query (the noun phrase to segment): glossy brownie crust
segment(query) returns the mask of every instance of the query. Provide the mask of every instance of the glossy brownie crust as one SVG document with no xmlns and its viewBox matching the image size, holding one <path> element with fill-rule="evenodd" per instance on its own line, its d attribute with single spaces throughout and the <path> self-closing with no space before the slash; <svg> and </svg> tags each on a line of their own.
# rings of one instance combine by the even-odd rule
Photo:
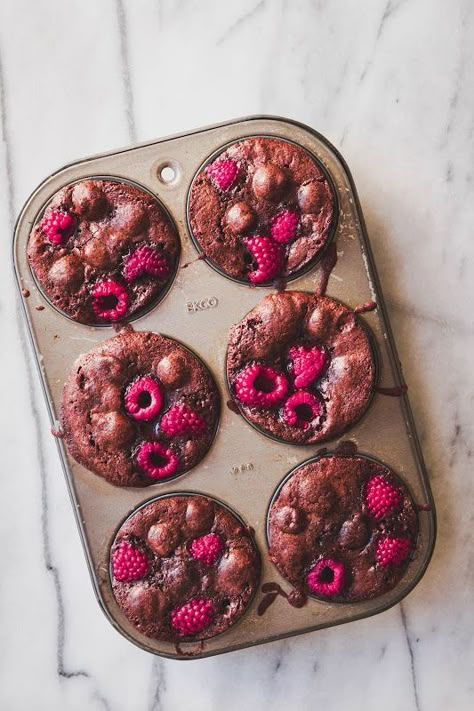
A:
<svg viewBox="0 0 474 711">
<path fill-rule="evenodd" d="M 373 350 L 366 329 L 352 310 L 330 298 L 304 292 L 286 292 L 268 295 L 236 325 L 231 328 L 227 356 L 227 372 L 231 392 L 236 403 L 245 417 L 264 432 L 284 441 L 296 444 L 312 444 L 336 437 L 356 422 L 366 410 L 373 394 L 376 373 Z M 329 364 L 319 381 L 309 387 L 322 398 L 323 414 L 317 426 L 301 429 L 287 425 L 281 415 L 281 405 L 271 409 L 257 409 L 244 405 L 236 398 L 233 386 L 238 373 L 249 363 L 263 363 L 283 372 L 288 366 L 288 351 L 292 344 L 323 345 L 329 352 Z"/>
<path fill-rule="evenodd" d="M 62 406 L 62 424 L 65 442 L 72 457 L 91 471 L 120 486 L 147 486 L 158 482 L 141 471 L 136 462 L 136 450 L 141 441 L 158 441 L 170 448 L 178 457 L 179 463 L 175 476 L 192 468 L 202 459 L 211 445 L 219 417 L 220 403 L 216 385 L 207 368 L 189 351 L 176 341 L 151 332 L 132 332 L 122 333 L 100 344 L 77 360 L 64 387 Z M 127 385 L 139 377 L 148 375 L 157 380 L 164 394 L 164 404 L 159 416 L 151 422 L 138 422 L 129 416 L 124 407 L 124 395 Z M 155 428 L 162 414 L 173 405 L 185 403 L 206 422 L 204 433 L 169 438 Z"/>
<path fill-rule="evenodd" d="M 205 639 L 223 632 L 243 615 L 252 599 L 260 578 L 260 557 L 250 534 L 235 515 L 214 500 L 198 495 L 170 495 L 146 505 L 125 522 L 118 532 L 112 551 L 123 540 L 131 542 L 145 552 L 151 562 L 147 575 L 142 581 L 122 582 L 112 579 L 113 590 L 116 600 L 129 621 L 146 636 L 168 641 L 187 641 Z M 173 609 L 196 597 L 211 600 L 217 613 L 210 626 L 198 633 L 185 637 L 176 634 L 170 623 L 170 614 Z M 215 563 L 207 565 L 191 556 L 189 546 L 194 539 L 211 533 L 217 534 L 224 543 L 223 553 Z"/>
<path fill-rule="evenodd" d="M 242 139 L 233 144 L 218 156 L 217 160 L 234 160 L 240 169 L 235 186 L 226 191 L 219 190 L 211 179 L 205 167 L 198 173 L 192 185 L 189 201 L 189 219 L 192 233 L 206 257 L 227 275 L 235 279 L 247 282 L 250 262 L 250 254 L 242 238 L 251 234 L 268 235 L 272 218 L 284 208 L 296 210 L 299 216 L 298 237 L 285 247 L 285 264 L 278 277 L 295 276 L 318 258 L 331 235 L 336 219 L 336 205 L 332 188 L 317 162 L 301 147 L 281 139 L 261 137 Z M 282 171 L 286 179 L 284 190 L 266 199 L 257 196 L 252 188 L 253 178 L 257 169 L 268 164 L 275 166 Z M 249 227 L 240 231 L 227 218 L 228 210 L 238 203 L 243 203 L 252 211 L 254 218 Z M 298 190 L 306 188 L 305 197 L 298 198 Z"/>
<path fill-rule="evenodd" d="M 92 306 L 91 290 L 98 281 L 112 279 L 128 290 L 128 307 L 125 319 L 150 306 L 167 288 L 174 275 L 180 250 L 179 238 L 167 214 L 150 194 L 128 183 L 111 180 L 90 179 L 69 185 L 56 193 L 46 208 L 45 215 L 51 210 L 59 210 L 73 217 L 75 225 L 74 234 L 62 245 L 54 246 L 41 229 L 41 219 L 35 226 L 28 242 L 28 260 L 35 275 L 52 304 L 76 321 L 87 324 L 101 323 Z M 142 244 L 153 247 L 165 257 L 170 271 L 165 277 L 144 275 L 128 284 L 123 277 L 124 259 Z"/>
<path fill-rule="evenodd" d="M 284 577 L 297 588 L 311 594 L 306 583 L 307 573 L 318 559 L 333 558 L 344 563 L 348 580 L 341 594 L 331 597 L 332 602 L 354 602 L 376 597 L 393 588 L 403 576 L 409 561 L 401 565 L 381 567 L 375 559 L 375 547 L 380 536 L 408 537 L 412 544 L 412 556 L 418 533 L 418 518 L 408 492 L 401 480 L 380 463 L 361 457 L 337 456 L 325 456 L 314 462 L 300 466 L 283 485 L 270 509 L 268 519 L 269 556 Z M 401 504 L 396 511 L 378 520 L 369 515 L 365 498 L 365 485 L 370 478 L 379 475 L 402 490 Z"/>
</svg>

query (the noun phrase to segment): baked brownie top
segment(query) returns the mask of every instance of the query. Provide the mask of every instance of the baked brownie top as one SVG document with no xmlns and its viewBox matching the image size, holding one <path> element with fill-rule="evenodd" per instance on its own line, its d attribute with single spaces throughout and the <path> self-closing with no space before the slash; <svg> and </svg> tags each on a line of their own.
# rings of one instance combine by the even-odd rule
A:
<svg viewBox="0 0 474 711">
<path fill-rule="evenodd" d="M 319 257 L 333 230 L 336 210 L 334 193 L 325 175 L 314 158 L 302 147 L 278 138 L 257 137 L 244 139 L 232 144 L 199 171 L 194 180 L 190 192 L 188 212 L 191 231 L 201 250 L 210 262 L 230 277 L 248 283 L 266 285 L 281 277 L 295 277 Z"/>
<path fill-rule="evenodd" d="M 258 585 L 260 574 L 260 557 L 250 534 L 237 517 L 221 504 L 203 495 L 168 495 L 147 504 L 131 516 L 119 530 L 111 551 L 112 585 L 116 600 L 129 621 L 146 636 L 168 641 L 186 641 L 206 639 L 222 632 L 235 623 L 246 610 Z"/>
<path fill-rule="evenodd" d="M 86 324 L 109 323 L 129 318 L 153 304 L 167 289 L 176 269 L 180 248 L 178 236 L 168 216 L 157 201 L 147 192 L 128 183 L 115 180 L 89 179 L 68 185 L 55 194 L 31 233 L 28 245 L 28 259 L 34 273 L 51 303 L 73 319 Z"/>
<path fill-rule="evenodd" d="M 103 342 L 77 360 L 65 384 L 62 403 L 62 424 L 66 445 L 71 456 L 91 471 L 120 486 L 146 486 L 182 473 L 194 467 L 203 457 L 211 445 L 219 417 L 220 405 L 218 392 L 212 376 L 199 359 L 175 340 L 150 332 L 125 332 Z"/>
<path fill-rule="evenodd" d="M 270 557 L 283 576 L 298 589 L 320 598 L 337 602 L 360 601 L 378 596 L 393 588 L 401 578 L 415 551 L 418 532 L 418 518 L 408 491 L 400 479 L 381 463 L 359 456 L 334 456 L 324 457 L 300 466 L 283 485 L 269 511 L 268 530 Z"/>
<path fill-rule="evenodd" d="M 375 367 L 373 351 L 365 328 L 353 311 L 333 299 L 304 292 L 286 292 L 265 296 L 230 332 L 227 360 L 228 380 L 232 396 L 244 416 L 265 433 L 287 442 L 298 444 L 311 444 L 335 437 L 355 423 L 365 411 L 371 399 L 375 378 Z"/>
</svg>

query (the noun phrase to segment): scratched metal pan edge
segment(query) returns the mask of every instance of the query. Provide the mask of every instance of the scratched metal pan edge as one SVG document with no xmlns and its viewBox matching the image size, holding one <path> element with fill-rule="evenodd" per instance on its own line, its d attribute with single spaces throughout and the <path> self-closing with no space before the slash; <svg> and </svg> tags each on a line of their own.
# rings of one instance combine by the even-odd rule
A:
<svg viewBox="0 0 474 711">
<path fill-rule="evenodd" d="M 379 319 L 383 327 L 384 335 L 382 342 L 396 381 L 403 382 L 389 323 L 386 313 L 366 233 L 357 193 L 350 173 L 343 159 L 327 140 L 315 131 L 297 122 L 277 117 L 257 117 L 224 123 L 172 137 L 133 146 L 99 155 L 112 159 L 117 156 L 132 153 L 137 149 L 146 148 L 151 152 L 150 163 L 157 164 L 153 154 L 153 148 L 181 138 L 194 139 L 222 130 L 235 128 L 232 140 L 224 134 L 221 140 L 218 134 L 211 148 L 194 161 L 186 188 L 186 197 L 194 174 L 207 155 L 234 140 L 252 135 L 263 135 L 273 131 L 271 135 L 299 143 L 298 138 L 291 133 L 292 126 L 297 127 L 301 138 L 315 137 L 339 163 L 350 188 L 354 206 L 355 216 L 359 225 L 351 223 L 365 258 L 366 276 L 370 289 L 374 289 L 379 310 Z M 413 448 L 413 458 L 417 466 L 416 470 L 410 475 L 422 489 L 424 498 L 431 506 L 432 510 L 428 517 L 428 538 L 426 542 L 424 558 L 415 577 L 403 585 L 400 583 L 394 591 L 398 594 L 391 598 L 379 598 L 379 604 L 371 604 L 369 610 L 360 605 L 344 619 L 328 620 L 317 623 L 313 622 L 306 627 L 273 633 L 268 629 L 264 635 L 264 625 L 260 624 L 262 630 L 258 640 L 253 633 L 241 641 L 231 641 L 232 629 L 212 639 L 228 638 L 228 643 L 208 649 L 194 655 L 193 658 L 204 657 L 295 635 L 372 615 L 389 608 L 405 596 L 418 582 L 427 566 L 433 549 L 435 534 L 435 511 L 423 461 L 407 397 L 405 396 L 400 400 L 404 412 L 405 434 Z M 87 534 L 87 526 L 82 519 L 76 488 L 75 478 L 61 442 L 57 441 L 58 449 L 85 554 L 96 598 L 112 625 L 137 646 L 162 656 L 183 659 L 187 658 L 152 646 L 153 640 L 148 641 L 140 635 L 129 634 L 120 624 L 111 612 L 105 600 L 98 576 L 97 564 L 91 551 Z M 38 315 L 21 298 L 23 311 L 27 321 L 29 336 L 31 340 L 51 422 L 56 423 L 55 409 L 46 380 L 46 372 L 42 365 L 42 354 L 37 346 L 34 328 Z M 51 176 L 41 184 L 27 201 L 18 219 L 15 231 L 14 250 L 19 237 L 18 228 L 31 201 L 40 192 L 46 192 Z M 22 288 L 22 270 L 18 262 L 18 253 L 14 253 L 16 275 L 20 292 Z M 230 506 L 247 520 L 246 513 L 242 506 L 226 496 Z M 198 493 L 203 493 L 223 499 L 219 495 L 196 481 Z M 147 187 L 168 209 L 168 199 L 165 193 L 161 193 Z M 90 159 L 83 159 L 68 165 L 77 166 L 88 166 L 97 156 Z M 190 236 L 185 234 L 185 216 L 181 215 L 182 228 L 177 230 L 182 240 Z M 185 344 L 200 353 L 200 349 L 192 340 L 186 339 Z M 134 177 L 125 175 L 121 177 L 143 184 L 134 173 Z M 193 479 L 187 479 L 185 487 L 189 490 L 196 488 L 188 485 Z M 67 166 L 52 175 L 67 173 Z M 308 451 L 301 455 L 301 461 L 308 459 Z M 265 550 L 260 542 L 259 548 L 265 559 Z M 110 171 L 102 171 L 113 177 L 114 173 L 113 167 Z M 116 521 L 124 517 L 123 513 L 117 513 Z M 221 377 L 217 382 L 222 390 L 223 382 Z M 176 218 L 176 211 L 170 210 L 172 218 Z M 249 287 L 235 286 L 239 291 Z M 293 288 L 305 288 L 305 284 L 300 287 L 295 283 Z M 396 473 L 406 478 L 395 466 Z M 130 505 L 127 510 L 132 511 L 135 505 Z M 63 184 L 74 181 L 65 179 Z M 50 196 L 60 187 L 55 187 Z M 351 429 L 345 434 L 350 437 Z M 258 129 L 258 123 L 265 125 Z M 102 328 L 102 336 L 107 329 Z M 185 647 L 193 647 L 192 642 Z M 248 310 L 244 309 L 240 317 Z M 182 490 L 184 482 L 180 481 Z M 143 187 L 147 188 L 146 180 Z M 264 295 L 260 292 L 259 299 Z M 287 471 L 294 467 L 288 466 Z M 319 158 L 315 150 L 314 155 Z M 335 239 L 341 236 L 337 234 Z"/>
</svg>

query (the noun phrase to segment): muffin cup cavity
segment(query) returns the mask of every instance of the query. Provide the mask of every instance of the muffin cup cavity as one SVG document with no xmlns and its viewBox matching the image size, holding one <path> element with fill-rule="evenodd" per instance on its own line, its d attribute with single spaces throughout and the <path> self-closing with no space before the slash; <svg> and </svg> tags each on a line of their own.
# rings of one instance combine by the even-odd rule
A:
<svg viewBox="0 0 474 711">
<path fill-rule="evenodd" d="M 418 513 L 410 492 L 402 479 L 383 463 L 366 455 L 346 455 L 330 453 L 304 461 L 289 472 L 276 489 L 268 507 L 266 532 L 269 557 L 283 577 L 300 592 L 325 602 L 336 603 L 358 603 L 382 596 L 399 584 L 417 551 L 419 530 Z"/>
<path fill-rule="evenodd" d="M 252 601 L 260 579 L 260 556 L 253 537 L 242 518 L 229 507 L 213 497 L 193 492 L 175 492 L 147 501 L 129 515 L 117 531 L 110 547 L 109 574 L 115 600 L 131 624 L 147 637 L 175 643 L 199 641 L 221 634 L 235 625 L 246 612 Z"/>
<path fill-rule="evenodd" d="M 152 332 L 126 331 L 102 343 L 77 360 L 64 387 L 62 406 L 62 422 L 65 443 L 70 455 L 94 474 L 101 476 L 117 486 L 148 486 L 169 481 L 187 472 L 199 464 L 212 445 L 218 425 L 220 413 L 220 400 L 216 384 L 206 365 L 194 353 L 177 341 Z"/>
<path fill-rule="evenodd" d="M 283 280 L 287 282 L 297 279 L 311 270 L 320 259 L 333 238 L 338 223 L 338 205 L 337 194 L 329 174 L 317 158 L 304 148 L 290 140 L 266 135 L 259 135 L 242 138 L 219 148 L 200 166 L 190 186 L 187 203 L 187 215 L 189 232 L 196 248 L 212 268 L 226 278 L 247 286 L 270 287 Z"/>
<path fill-rule="evenodd" d="M 284 444 L 309 445 L 327 441 L 347 431 L 360 420 L 370 406 L 378 376 L 377 360 L 374 340 L 368 328 L 350 308 L 331 298 L 300 291 L 287 291 L 266 296 L 238 323 L 231 328 L 226 359 L 226 375 L 229 392 L 243 417 L 262 434 Z"/>
<path fill-rule="evenodd" d="M 64 316 L 88 326 L 109 326 L 138 318 L 157 306 L 172 286 L 178 266 L 181 248 L 178 234 L 171 216 L 157 197 L 146 188 L 132 181 L 111 176 L 93 176 L 66 185 L 56 192 L 41 209 L 30 234 L 27 251 L 30 269 L 38 287 L 49 304 Z"/>
</svg>

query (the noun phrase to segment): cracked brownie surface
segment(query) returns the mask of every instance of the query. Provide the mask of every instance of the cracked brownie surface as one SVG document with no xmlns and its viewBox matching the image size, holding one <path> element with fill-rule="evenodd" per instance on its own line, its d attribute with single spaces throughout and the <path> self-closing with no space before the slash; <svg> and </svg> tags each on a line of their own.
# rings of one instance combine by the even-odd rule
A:
<svg viewBox="0 0 474 711">
<path fill-rule="evenodd" d="M 355 602 L 375 597 L 393 588 L 402 577 L 415 552 L 418 533 L 418 517 L 408 491 L 402 481 L 390 470 L 379 462 L 360 456 L 333 456 L 324 457 L 298 467 L 283 485 L 270 509 L 268 517 L 268 533 L 270 558 L 284 577 L 298 589 L 320 598 L 337 602 Z"/>
<path fill-rule="evenodd" d="M 336 220 L 336 205 L 333 190 L 317 161 L 301 147 L 279 138 L 257 137 L 240 140 L 228 147 L 200 171 L 195 178 L 190 191 L 188 212 L 191 231 L 200 248 L 209 261 L 229 276 L 245 283 L 266 284 L 278 279 L 296 276 L 317 260 L 331 236 Z"/>
<path fill-rule="evenodd" d="M 119 530 L 111 550 L 112 585 L 115 598 L 129 621 L 141 632 L 150 637 L 177 642 L 206 639 L 224 631 L 235 623 L 246 612 L 260 579 L 260 558 L 251 534 L 231 511 L 211 498 L 201 495 L 186 494 L 166 496 L 147 504 L 131 516 Z"/>
<path fill-rule="evenodd" d="M 64 387 L 62 403 L 62 424 L 65 442 L 71 456 L 91 471 L 120 486 L 146 486 L 188 471 L 202 459 L 211 445 L 219 418 L 220 404 L 217 388 L 209 371 L 197 357 L 175 340 L 150 332 L 124 332 L 100 344 L 77 360 Z"/>
<path fill-rule="evenodd" d="M 265 433 L 283 441 L 298 444 L 311 444 L 332 438 L 344 432 L 361 417 L 369 405 L 375 384 L 375 366 L 373 350 L 365 327 L 351 309 L 328 297 L 302 292 L 287 291 L 266 296 L 238 323 L 231 328 L 227 356 L 227 374 L 232 397 L 244 416 Z"/>
<path fill-rule="evenodd" d="M 156 200 L 147 192 L 126 182 L 102 179 L 88 179 L 68 185 L 55 194 L 32 231 L 28 244 L 28 260 L 33 271 L 51 303 L 73 319 L 86 324 L 109 323 L 127 319 L 155 303 L 166 291 L 175 273 L 180 250 L 179 237 L 167 214 Z"/>
</svg>

